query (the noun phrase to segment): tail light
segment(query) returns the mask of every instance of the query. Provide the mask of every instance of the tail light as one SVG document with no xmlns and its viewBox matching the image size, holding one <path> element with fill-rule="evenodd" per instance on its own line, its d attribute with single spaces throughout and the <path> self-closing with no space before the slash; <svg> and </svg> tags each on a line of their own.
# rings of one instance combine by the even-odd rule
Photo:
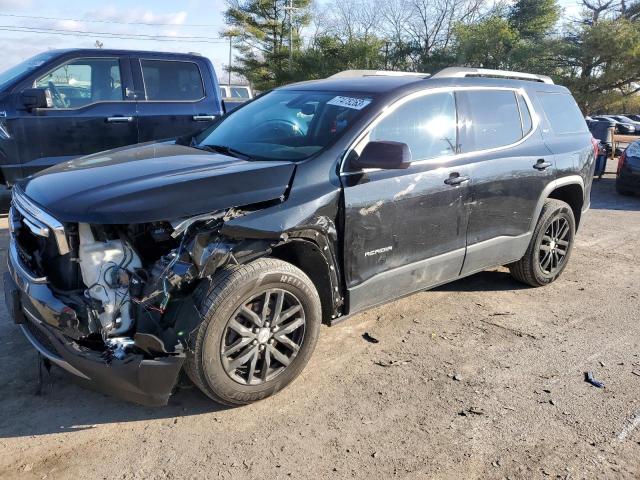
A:
<svg viewBox="0 0 640 480">
<path fill-rule="evenodd" d="M 619 156 L 617 170 L 617 175 L 619 175 L 626 160 L 626 150 Z"/>
</svg>

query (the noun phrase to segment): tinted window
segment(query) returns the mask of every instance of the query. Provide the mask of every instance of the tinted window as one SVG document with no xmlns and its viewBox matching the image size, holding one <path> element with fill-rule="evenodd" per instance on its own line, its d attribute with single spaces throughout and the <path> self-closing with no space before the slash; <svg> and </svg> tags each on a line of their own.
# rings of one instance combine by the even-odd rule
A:
<svg viewBox="0 0 640 480">
<path fill-rule="evenodd" d="M 538 96 L 541 102 L 547 118 L 549 121 L 553 130 L 556 134 L 579 133 L 589 131 L 581 112 L 571 94 L 559 94 L 538 92 Z"/>
<path fill-rule="evenodd" d="M 455 153 L 456 137 L 456 115 L 455 98 L 453 93 L 448 92 L 428 95 L 423 96 L 403 104 L 382 120 L 371 132 L 369 136 L 369 141 L 394 141 L 406 143 L 410 148 L 413 160 L 428 159 Z"/>
<path fill-rule="evenodd" d="M 247 88 L 245 87 L 231 87 L 231 97 L 234 98 L 239 98 L 248 99 L 249 97 L 249 92 Z"/>
<path fill-rule="evenodd" d="M 530 112 L 526 103 L 523 96 L 517 93 L 518 104 L 520 111 L 522 122 L 522 130 L 523 136 L 527 134 L 531 129 L 532 127 L 532 118 Z"/>
<path fill-rule="evenodd" d="M 198 66 L 192 62 L 172 61 L 150 60 L 141 60 L 142 70 L 146 93 L 147 100 L 158 100 L 162 101 L 175 100 L 179 101 L 190 100 L 198 100 L 204 97 L 204 90 L 202 80 Z"/>
<path fill-rule="evenodd" d="M 54 108 L 76 108 L 96 102 L 103 101 L 123 101 L 123 92 L 118 58 L 87 58 L 85 59 L 78 59 L 59 67 L 40 78 L 35 82 L 35 86 L 41 88 L 47 88 L 51 91 Z"/>
<path fill-rule="evenodd" d="M 481 90 L 458 93 L 460 102 L 464 110 L 464 127 L 461 142 L 461 147 L 463 152 L 483 150 L 505 146 L 515 143 L 522 138 L 522 127 L 519 108 L 517 102 L 515 92 L 508 90 Z"/>
</svg>

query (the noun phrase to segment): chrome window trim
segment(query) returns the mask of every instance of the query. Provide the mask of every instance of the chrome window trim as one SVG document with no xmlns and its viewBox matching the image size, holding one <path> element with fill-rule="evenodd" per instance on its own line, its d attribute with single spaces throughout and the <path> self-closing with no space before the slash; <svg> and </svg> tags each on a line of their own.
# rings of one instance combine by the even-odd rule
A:
<svg viewBox="0 0 640 480">
<path fill-rule="evenodd" d="M 70 252 L 69 245 L 66 236 L 64 226 L 58 221 L 27 198 L 21 190 L 17 186 L 12 189 L 12 203 L 21 214 L 37 226 L 43 225 L 49 228 L 49 231 L 52 232 L 56 241 L 60 255 L 64 255 Z"/>
<path fill-rule="evenodd" d="M 144 100 L 136 99 L 137 102 L 144 103 L 197 103 L 202 101 L 207 98 L 207 91 L 200 65 L 195 61 L 191 60 L 173 59 L 163 59 L 138 57 L 137 58 L 140 70 L 140 74 L 142 81 L 144 92 Z M 147 90 L 143 72 L 142 61 L 154 61 L 173 62 L 190 63 L 195 64 L 198 70 L 202 87 L 203 96 L 197 99 L 191 100 L 149 100 L 147 97 Z"/>
<path fill-rule="evenodd" d="M 439 87 L 422 90 L 410 94 L 386 106 L 382 111 L 356 138 L 347 149 L 340 159 L 340 167 L 339 172 L 340 176 L 359 175 L 366 173 L 381 171 L 381 168 L 368 168 L 356 171 L 344 171 L 345 163 L 349 155 L 362 140 L 385 118 L 402 105 L 417 98 L 437 93 L 454 93 L 458 91 L 495 90 L 511 91 L 517 94 L 521 94 L 524 99 L 532 118 L 532 127 L 529 132 L 516 142 L 503 146 L 493 148 L 431 158 L 411 162 L 411 165 L 419 165 L 444 162 L 450 162 L 454 160 L 480 154 L 492 153 L 509 149 L 521 144 L 530 138 L 537 130 L 540 124 L 540 119 L 525 88 L 492 86 L 471 86 L 469 87 Z M 513 99 L 517 101 L 515 95 Z"/>
</svg>

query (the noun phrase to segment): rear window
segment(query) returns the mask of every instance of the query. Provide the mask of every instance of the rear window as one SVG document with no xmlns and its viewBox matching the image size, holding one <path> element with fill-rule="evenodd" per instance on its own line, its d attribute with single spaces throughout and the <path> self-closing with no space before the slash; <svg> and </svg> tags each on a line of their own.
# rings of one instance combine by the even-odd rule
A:
<svg viewBox="0 0 640 480">
<path fill-rule="evenodd" d="M 198 66 L 194 62 L 176 61 L 150 60 L 141 60 L 142 71 L 145 87 L 147 100 L 166 101 L 179 101 L 198 100 L 204 97 L 204 91 L 202 79 Z"/>
<path fill-rule="evenodd" d="M 510 90 L 480 90 L 476 91 L 459 92 L 458 97 L 463 115 L 463 122 L 464 126 L 461 130 L 461 152 L 469 152 L 496 148 L 510 145 L 520 140 L 523 136 L 523 131 L 520 112 L 515 92 Z"/>
<path fill-rule="evenodd" d="M 581 112 L 572 96 L 568 94 L 538 92 L 538 96 L 543 107 L 546 116 L 554 133 L 559 134 L 582 133 L 588 132 L 588 128 Z"/>
</svg>

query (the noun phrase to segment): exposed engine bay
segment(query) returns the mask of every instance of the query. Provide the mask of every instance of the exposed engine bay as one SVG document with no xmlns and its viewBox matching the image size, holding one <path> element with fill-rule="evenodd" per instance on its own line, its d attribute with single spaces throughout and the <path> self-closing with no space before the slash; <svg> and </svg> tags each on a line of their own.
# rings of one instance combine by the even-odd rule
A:
<svg viewBox="0 0 640 480">
<path fill-rule="evenodd" d="M 38 270 L 47 273 L 54 294 L 75 312 L 65 327 L 64 332 L 86 347 L 104 352 L 105 360 L 122 359 L 129 353 L 141 353 L 149 358 L 180 354 L 186 349 L 189 334 L 198 326 L 200 319 L 191 297 L 200 280 L 214 273 L 221 265 L 246 260 L 269 249 L 269 242 L 249 241 L 250 248 L 239 248 L 248 241 L 232 241 L 220 235 L 219 230 L 225 220 L 242 215 L 237 210 L 229 210 L 173 222 L 159 222 L 129 225 L 92 225 L 82 222 L 69 229 L 70 248 L 66 268 L 60 269 L 60 257 L 48 259 L 46 253 L 30 255 Z"/>
</svg>

